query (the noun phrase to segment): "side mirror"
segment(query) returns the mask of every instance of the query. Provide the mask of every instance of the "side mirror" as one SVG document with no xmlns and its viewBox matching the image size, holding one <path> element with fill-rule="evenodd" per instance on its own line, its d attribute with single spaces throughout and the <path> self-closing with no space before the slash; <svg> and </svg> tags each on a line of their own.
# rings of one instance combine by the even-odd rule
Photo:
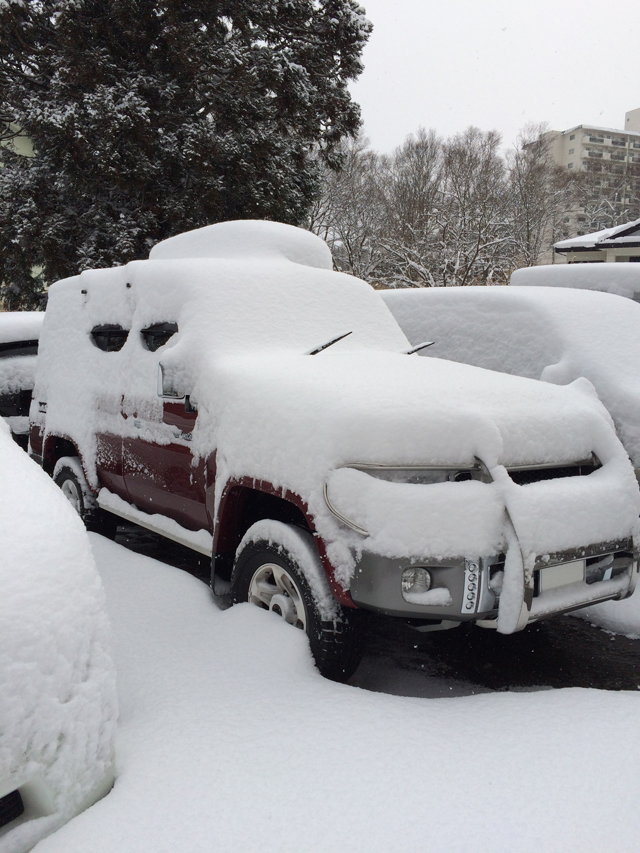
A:
<svg viewBox="0 0 640 853">
<path fill-rule="evenodd" d="M 175 399 L 180 400 L 185 398 L 185 394 L 177 389 L 173 380 L 175 378 L 169 373 L 161 362 L 158 366 L 158 370 L 157 393 L 159 397 Z"/>
</svg>

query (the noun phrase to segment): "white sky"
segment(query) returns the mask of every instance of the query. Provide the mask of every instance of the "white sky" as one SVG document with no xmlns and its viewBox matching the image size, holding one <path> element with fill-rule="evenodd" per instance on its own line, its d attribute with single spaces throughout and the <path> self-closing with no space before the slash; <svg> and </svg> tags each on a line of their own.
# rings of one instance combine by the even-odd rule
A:
<svg viewBox="0 0 640 853">
<path fill-rule="evenodd" d="M 548 122 L 553 129 L 562 130 L 581 123 L 623 129 L 625 112 L 640 107 L 640 3 L 636 0 L 620 0 L 611 6 L 604 0 L 483 0 L 360 0 L 375 28 L 363 55 L 366 70 L 350 88 L 354 99 L 361 106 L 365 132 L 375 150 L 388 153 L 419 127 L 433 128 L 444 137 L 463 130 L 472 123 L 484 130 L 496 129 L 502 133 L 504 144 L 510 146 L 526 122 Z"/>
</svg>

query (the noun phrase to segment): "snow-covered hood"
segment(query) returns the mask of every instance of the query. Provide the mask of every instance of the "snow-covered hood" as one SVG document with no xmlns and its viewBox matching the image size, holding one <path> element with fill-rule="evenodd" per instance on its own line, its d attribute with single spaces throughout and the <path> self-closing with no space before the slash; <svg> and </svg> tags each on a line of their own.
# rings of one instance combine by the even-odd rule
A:
<svg viewBox="0 0 640 853">
<path fill-rule="evenodd" d="M 586 381 L 559 387 L 438 359 L 383 352 L 326 352 L 313 356 L 285 353 L 215 358 L 204 372 L 194 394 L 201 411 L 199 420 L 208 421 L 216 433 L 215 444 L 229 455 L 230 466 L 236 448 L 238 469 L 250 467 L 258 476 L 274 481 L 323 476 L 334 467 L 354 462 L 396 465 L 471 464 L 477 456 L 489 467 L 575 461 L 586 458 L 613 438 L 609 417 Z M 205 454 L 214 440 L 208 427 L 194 438 L 194 448 Z"/>
</svg>

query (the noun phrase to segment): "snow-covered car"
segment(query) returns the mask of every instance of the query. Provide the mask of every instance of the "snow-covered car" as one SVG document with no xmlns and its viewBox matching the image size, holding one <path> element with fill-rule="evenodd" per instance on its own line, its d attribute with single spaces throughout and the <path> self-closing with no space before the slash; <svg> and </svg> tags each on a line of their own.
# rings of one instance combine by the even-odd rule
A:
<svg viewBox="0 0 640 853">
<path fill-rule="evenodd" d="M 521 268 L 513 272 L 510 279 L 510 286 L 523 286 L 571 288 L 605 292 L 632 299 L 640 303 L 640 264 L 631 262 L 620 262 L 618 263 L 562 263 Z"/>
<path fill-rule="evenodd" d="M 640 306 L 610 294 L 583 290 L 541 287 L 471 287 L 467 288 L 436 288 L 382 292 L 383 297 L 410 340 L 417 342 L 429 338 L 436 342 L 422 353 L 510 374 L 566 385 L 582 377 L 589 380 L 613 419 L 617 432 L 639 476 L 640 470 Z"/>
<path fill-rule="evenodd" d="M 113 269 L 89 270 L 51 286 L 31 411 L 31 450 L 91 525 L 109 531 L 115 517 L 131 520 L 212 557 L 213 593 L 255 603 L 307 632 L 318 669 L 332 678 L 346 678 L 357 664 L 359 609 L 406 620 L 420 630 L 444 629 L 469 620 L 508 634 L 548 615 L 631 594 L 638 574 L 632 537 L 637 534 L 640 497 L 633 471 L 605 411 L 588 386 L 563 388 L 417 355 L 377 292 L 364 282 L 333 271 L 329 247 L 312 233 L 277 223 L 244 221 L 218 224 L 171 238 L 153 247 L 149 259 Z"/>
<path fill-rule="evenodd" d="M 15 441 L 26 450 L 28 442 L 29 426 L 29 410 L 32 392 L 40 331 L 44 317 L 43 312 L 0 312 L 0 416 L 8 423 Z"/>
<path fill-rule="evenodd" d="M 109 791 L 113 781 L 113 748 L 117 710 L 114 669 L 103 591 L 84 528 L 58 489 L 12 440 L 7 426 L 0 421 L 0 852 L 22 853 Z"/>
</svg>

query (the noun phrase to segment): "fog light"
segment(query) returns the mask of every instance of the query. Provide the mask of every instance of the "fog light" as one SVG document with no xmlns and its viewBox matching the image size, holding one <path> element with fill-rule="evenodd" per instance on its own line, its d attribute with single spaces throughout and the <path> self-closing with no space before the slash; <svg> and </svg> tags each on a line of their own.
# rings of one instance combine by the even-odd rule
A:
<svg viewBox="0 0 640 853">
<path fill-rule="evenodd" d="M 432 582 L 432 578 L 430 572 L 426 569 L 422 567 L 413 567 L 403 570 L 401 584 L 403 593 L 422 593 L 426 592 L 430 589 Z"/>
</svg>

